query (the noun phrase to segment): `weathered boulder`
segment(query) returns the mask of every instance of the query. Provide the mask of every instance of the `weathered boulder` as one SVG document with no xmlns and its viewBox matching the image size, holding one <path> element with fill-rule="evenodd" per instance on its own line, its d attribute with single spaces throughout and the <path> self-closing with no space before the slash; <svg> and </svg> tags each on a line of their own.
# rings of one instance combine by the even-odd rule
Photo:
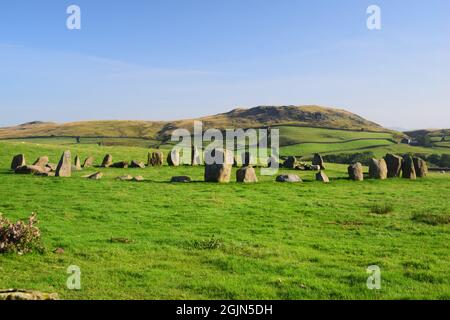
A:
<svg viewBox="0 0 450 320">
<path fill-rule="evenodd" d="M 352 180 L 359 181 L 363 181 L 364 179 L 363 171 L 363 167 L 361 163 L 357 162 L 349 166 L 348 169 L 349 178 Z"/>
<path fill-rule="evenodd" d="M 186 176 L 175 176 L 171 178 L 170 182 L 173 183 L 188 183 L 192 181 L 190 177 Z"/>
<path fill-rule="evenodd" d="M 374 179 L 378 179 L 382 180 L 387 179 L 388 170 L 387 167 L 386 161 L 383 159 L 378 160 L 376 159 L 371 159 L 369 163 L 369 174 L 370 178 Z"/>
<path fill-rule="evenodd" d="M 113 158 L 111 154 L 107 154 L 104 158 L 102 162 L 101 167 L 107 168 L 111 166 L 113 163 Z"/>
<path fill-rule="evenodd" d="M 49 170 L 48 168 L 44 168 L 40 166 L 30 165 L 24 165 L 26 166 L 22 166 L 15 169 L 15 173 L 18 174 L 26 174 L 43 175 L 50 171 Z"/>
<path fill-rule="evenodd" d="M 241 168 L 236 172 L 236 180 L 237 182 L 246 183 L 254 183 L 258 182 L 258 177 L 257 179 L 256 173 L 254 168 L 250 166 L 246 166 Z"/>
<path fill-rule="evenodd" d="M 133 177 L 130 175 L 123 175 L 125 176 L 120 176 L 115 179 L 118 180 L 125 181 L 129 181 L 133 180 Z"/>
<path fill-rule="evenodd" d="M 290 156 L 284 161 L 283 166 L 284 168 L 293 169 L 294 169 L 299 165 L 297 160 L 294 156 Z"/>
<path fill-rule="evenodd" d="M 163 164 L 163 153 L 160 151 L 154 151 L 156 152 L 148 153 L 148 166 L 162 166 Z"/>
<path fill-rule="evenodd" d="M 415 170 L 417 178 L 424 178 L 427 176 L 428 172 L 428 167 L 426 161 L 418 157 L 414 157 L 413 160 Z"/>
<path fill-rule="evenodd" d="M 71 153 L 68 149 L 62 155 L 57 167 L 55 175 L 57 177 L 71 177 L 72 168 L 71 163 Z"/>
<path fill-rule="evenodd" d="M 81 160 L 79 156 L 77 155 L 74 160 L 73 170 L 74 169 L 76 171 L 81 171 L 82 169 L 81 164 Z"/>
<path fill-rule="evenodd" d="M 167 158 L 167 162 L 169 166 L 179 166 L 180 164 L 180 154 L 179 149 L 174 148 L 169 154 Z"/>
<path fill-rule="evenodd" d="M 114 163 L 111 165 L 109 166 L 112 168 L 128 168 L 129 164 L 128 161 L 121 161 Z"/>
<path fill-rule="evenodd" d="M 83 168 L 88 168 L 93 166 L 94 162 L 94 158 L 92 157 L 87 157 L 84 162 L 83 164 Z"/>
<path fill-rule="evenodd" d="M 403 159 L 399 156 L 391 154 L 386 154 L 385 158 L 384 158 L 386 162 L 388 172 L 387 177 L 390 178 L 400 177 L 400 173 L 401 173 Z"/>
<path fill-rule="evenodd" d="M 49 163 L 47 163 L 46 168 L 49 168 L 51 172 L 52 170 L 53 172 L 56 171 L 57 167 L 57 164 Z"/>
<path fill-rule="evenodd" d="M 26 290 L 9 289 L 5 290 L 0 290 L 0 301 L 13 300 L 59 300 L 59 297 L 57 293 L 45 293 L 36 291 Z"/>
<path fill-rule="evenodd" d="M 202 161 L 201 160 L 201 155 L 197 147 L 196 146 L 192 146 L 191 151 L 191 164 L 192 166 L 196 166 L 201 165 Z"/>
<path fill-rule="evenodd" d="M 327 175 L 322 171 L 321 171 L 316 174 L 316 181 L 320 181 L 325 183 L 329 183 L 330 181 Z"/>
<path fill-rule="evenodd" d="M 35 166 L 46 167 L 49 162 L 49 158 L 46 156 L 42 156 L 38 158 L 33 164 Z"/>
<path fill-rule="evenodd" d="M 211 151 L 211 160 L 212 164 L 208 164 L 209 161 L 206 161 L 204 178 L 206 182 L 212 182 L 227 183 L 230 181 L 233 162 L 233 154 L 231 151 L 224 149 L 217 148 Z"/>
<path fill-rule="evenodd" d="M 103 177 L 103 173 L 99 172 L 92 174 L 86 177 L 89 179 L 95 180 L 99 180 Z"/>
<path fill-rule="evenodd" d="M 403 157 L 402 168 L 402 178 L 414 180 L 417 178 L 415 169 L 414 162 L 411 156 L 410 155 L 406 155 Z"/>
<path fill-rule="evenodd" d="M 306 170 L 313 171 L 319 171 L 323 170 L 321 166 L 319 165 L 308 165 L 304 168 L 306 168 Z"/>
<path fill-rule="evenodd" d="M 325 170 L 324 160 L 320 154 L 316 153 L 313 158 L 312 165 L 317 166 L 321 167 L 320 168 L 319 170 Z"/>
<path fill-rule="evenodd" d="M 132 181 L 137 182 L 141 182 L 145 180 L 144 177 L 140 176 L 137 176 L 133 178 Z"/>
<path fill-rule="evenodd" d="M 302 182 L 301 178 L 298 176 L 293 174 L 290 174 L 286 175 L 280 175 L 276 177 L 276 181 L 279 182 L 297 183 Z"/>
<path fill-rule="evenodd" d="M 132 160 L 130 164 L 130 167 L 133 168 L 141 168 L 141 169 L 145 168 L 145 164 L 142 162 L 136 160 Z"/>
<path fill-rule="evenodd" d="M 20 167 L 22 167 L 26 165 L 25 155 L 24 154 L 21 154 L 14 156 L 11 163 L 11 170 L 15 170 Z"/>
</svg>

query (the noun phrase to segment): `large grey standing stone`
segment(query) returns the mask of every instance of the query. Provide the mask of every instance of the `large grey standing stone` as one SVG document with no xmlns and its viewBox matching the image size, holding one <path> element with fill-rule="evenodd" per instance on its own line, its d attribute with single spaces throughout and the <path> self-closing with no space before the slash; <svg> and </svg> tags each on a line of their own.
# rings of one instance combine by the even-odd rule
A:
<svg viewBox="0 0 450 320">
<path fill-rule="evenodd" d="M 277 176 L 276 180 L 277 182 L 281 182 L 286 183 L 284 182 L 291 183 L 297 183 L 302 182 L 301 178 L 298 176 L 293 174 L 290 174 L 286 175 L 281 175 Z"/>
<path fill-rule="evenodd" d="M 237 182 L 246 183 L 254 183 L 258 182 L 258 181 L 255 170 L 253 167 L 249 166 L 247 166 L 240 168 L 236 173 L 236 180 Z"/>
<path fill-rule="evenodd" d="M 132 160 L 130 164 L 130 167 L 133 168 L 141 168 L 141 169 L 145 168 L 145 164 L 142 162 L 136 160 Z"/>
<path fill-rule="evenodd" d="M 160 151 L 154 151 L 156 152 L 148 153 L 148 166 L 162 166 L 163 164 L 163 153 Z"/>
<path fill-rule="evenodd" d="M 327 175 L 322 171 L 321 171 L 316 174 L 316 181 L 324 182 L 325 183 L 329 183 L 330 181 Z"/>
<path fill-rule="evenodd" d="M 415 170 L 417 178 L 424 178 L 427 176 L 428 172 L 428 167 L 426 161 L 418 157 L 414 157 L 413 160 Z"/>
<path fill-rule="evenodd" d="M 374 179 L 378 179 L 382 180 L 387 179 L 388 170 L 387 167 L 386 161 L 383 159 L 378 160 L 376 159 L 371 159 L 369 163 L 369 174 L 370 178 Z"/>
<path fill-rule="evenodd" d="M 402 178 L 414 180 L 417 178 L 413 160 L 411 156 L 410 155 L 406 155 L 403 157 L 402 170 Z"/>
<path fill-rule="evenodd" d="M 180 154 L 179 149 L 173 149 L 169 154 L 167 158 L 167 162 L 169 166 L 175 166 L 175 167 L 180 165 Z"/>
<path fill-rule="evenodd" d="M 79 156 L 77 155 L 74 160 L 74 164 L 73 169 L 77 171 L 81 171 L 82 169 L 81 164 L 81 160 Z"/>
<path fill-rule="evenodd" d="M 192 146 L 191 151 L 191 164 L 192 166 L 196 166 L 201 165 L 201 155 L 197 147 L 196 146 Z"/>
<path fill-rule="evenodd" d="M 401 172 L 403 159 L 399 156 L 391 154 L 386 154 L 385 159 L 388 171 L 388 175 L 387 173 L 388 178 L 392 178 L 399 177 Z"/>
<path fill-rule="evenodd" d="M 62 155 L 57 167 L 55 175 L 57 177 L 71 177 L 72 168 L 71 163 L 71 153 L 68 149 Z"/>
<path fill-rule="evenodd" d="M 86 158 L 83 164 L 83 168 L 88 168 L 93 166 L 94 162 L 94 158 L 93 157 L 89 157 L 87 158 Z"/>
<path fill-rule="evenodd" d="M 348 167 L 348 171 L 349 177 L 351 180 L 358 181 L 363 181 L 364 179 L 363 171 L 363 167 L 361 163 L 357 162 L 358 163 L 353 164 Z"/>
<path fill-rule="evenodd" d="M 46 156 L 42 156 L 38 158 L 33 164 L 34 166 L 38 166 L 44 168 L 46 167 L 49 162 L 49 158 Z"/>
<path fill-rule="evenodd" d="M 313 158 L 312 165 L 316 166 L 320 166 L 320 170 L 325 170 L 324 160 L 320 154 L 316 153 Z"/>
<path fill-rule="evenodd" d="M 101 167 L 107 168 L 111 166 L 113 163 L 113 159 L 111 154 L 107 154 L 104 158 L 102 162 Z"/>
<path fill-rule="evenodd" d="M 295 157 L 294 156 L 290 156 L 284 161 L 283 166 L 284 168 L 293 169 L 295 169 L 298 165 L 298 163 Z"/>
<path fill-rule="evenodd" d="M 24 154 L 21 154 L 14 156 L 12 160 L 11 166 L 11 170 L 15 170 L 18 168 L 26 165 L 25 155 Z"/>
<path fill-rule="evenodd" d="M 219 160 L 211 164 L 205 163 L 205 171 L 204 178 L 206 182 L 210 182 L 227 183 L 230 181 L 232 168 L 233 164 L 233 159 L 234 157 L 232 152 L 228 150 L 224 149 L 217 148 L 211 151 L 211 155 L 213 159 L 217 159 Z"/>
</svg>

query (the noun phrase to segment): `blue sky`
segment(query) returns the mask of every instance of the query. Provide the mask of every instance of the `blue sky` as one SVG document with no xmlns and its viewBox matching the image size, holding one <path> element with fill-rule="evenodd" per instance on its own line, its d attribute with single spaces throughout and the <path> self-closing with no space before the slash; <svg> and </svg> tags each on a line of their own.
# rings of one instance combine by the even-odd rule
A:
<svg viewBox="0 0 450 320">
<path fill-rule="evenodd" d="M 415 128 L 450 127 L 450 0 L 390 0 L 384 1 L 346 0 L 342 1 L 328 0 L 305 1 L 299 0 L 108 0 L 48 0 L 32 1 L 16 0 L 0 3 L 0 127 L 36 120 L 62 122 L 98 119 L 130 119 L 165 120 L 195 117 L 229 111 L 236 107 L 251 107 L 259 105 L 291 105 L 314 104 L 344 108 L 389 127 Z M 382 8 L 382 31 L 369 31 L 366 27 L 366 9 L 372 3 Z M 80 5 L 82 13 L 82 30 L 66 29 L 66 8 L 72 4 Z"/>
</svg>

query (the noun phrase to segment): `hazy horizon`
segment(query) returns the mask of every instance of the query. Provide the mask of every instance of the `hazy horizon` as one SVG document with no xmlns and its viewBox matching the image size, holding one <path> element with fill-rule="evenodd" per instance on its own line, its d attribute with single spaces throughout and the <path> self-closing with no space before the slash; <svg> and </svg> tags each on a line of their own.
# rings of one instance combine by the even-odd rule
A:
<svg viewBox="0 0 450 320">
<path fill-rule="evenodd" d="M 347 110 L 388 128 L 398 127 L 407 129 L 450 128 L 450 22 L 448 18 L 450 4 L 449 0 L 433 0 L 429 2 L 348 0 L 343 3 L 328 0 L 314 1 L 287 0 L 282 2 L 248 0 L 210 1 L 144 0 L 127 1 L 59 1 L 45 0 L 31 3 L 20 0 L 3 4 L 0 15 L 0 128 L 33 121 L 70 122 L 88 120 L 132 120 L 162 121 L 193 118 L 227 112 L 238 107 L 252 108 L 261 105 L 319 105 Z M 381 8 L 382 30 L 371 31 L 366 28 L 367 6 L 377 4 Z M 66 29 L 67 6 L 75 4 L 81 7 L 81 30 Z"/>
</svg>

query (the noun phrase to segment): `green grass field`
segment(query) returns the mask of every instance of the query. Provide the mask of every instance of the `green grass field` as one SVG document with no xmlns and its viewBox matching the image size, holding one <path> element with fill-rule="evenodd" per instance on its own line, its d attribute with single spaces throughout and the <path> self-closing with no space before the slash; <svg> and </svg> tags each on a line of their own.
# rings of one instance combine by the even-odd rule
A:
<svg viewBox="0 0 450 320">
<path fill-rule="evenodd" d="M 8 170 L 12 156 L 24 152 L 29 163 L 42 155 L 49 155 L 52 162 L 56 162 L 67 145 L 20 142 L 0 142 L 0 212 L 12 220 L 27 218 L 33 212 L 37 212 L 46 252 L 22 255 L 0 255 L 0 288 L 23 288 L 57 293 L 65 299 L 450 299 L 450 224 L 446 224 L 450 215 L 450 174 L 432 174 L 426 179 L 415 181 L 401 180 L 352 182 L 345 179 L 347 166 L 328 164 L 327 173 L 332 180 L 328 186 L 314 181 L 313 173 L 296 171 L 306 182 L 300 184 L 280 184 L 274 182 L 275 177 L 260 177 L 259 184 L 245 185 L 234 183 L 223 185 L 203 183 L 203 167 L 127 169 L 100 169 L 105 175 L 101 181 L 83 180 L 82 175 L 97 171 L 93 169 L 75 173 L 72 178 L 50 178 L 14 175 Z M 90 144 L 70 145 L 71 155 L 95 156 L 98 164 L 105 153 L 111 153 L 116 161 L 133 159 L 146 160 L 148 149 L 122 146 L 107 147 Z M 76 291 L 66 289 L 66 270 L 71 264 L 81 267 L 82 290 Z M 370 264 L 381 267 L 382 289 L 373 291 L 366 288 L 367 268 Z M 147 179 L 143 183 L 123 182 L 113 179 L 122 174 L 141 175 Z M 167 183 L 173 175 L 188 175 L 198 182 L 178 185 Z M 392 212 L 377 214 L 373 208 L 378 205 L 392 206 Z M 128 238 L 131 243 L 112 243 L 110 238 Z M 60 255 L 51 252 L 59 246 L 66 252 Z"/>
</svg>

